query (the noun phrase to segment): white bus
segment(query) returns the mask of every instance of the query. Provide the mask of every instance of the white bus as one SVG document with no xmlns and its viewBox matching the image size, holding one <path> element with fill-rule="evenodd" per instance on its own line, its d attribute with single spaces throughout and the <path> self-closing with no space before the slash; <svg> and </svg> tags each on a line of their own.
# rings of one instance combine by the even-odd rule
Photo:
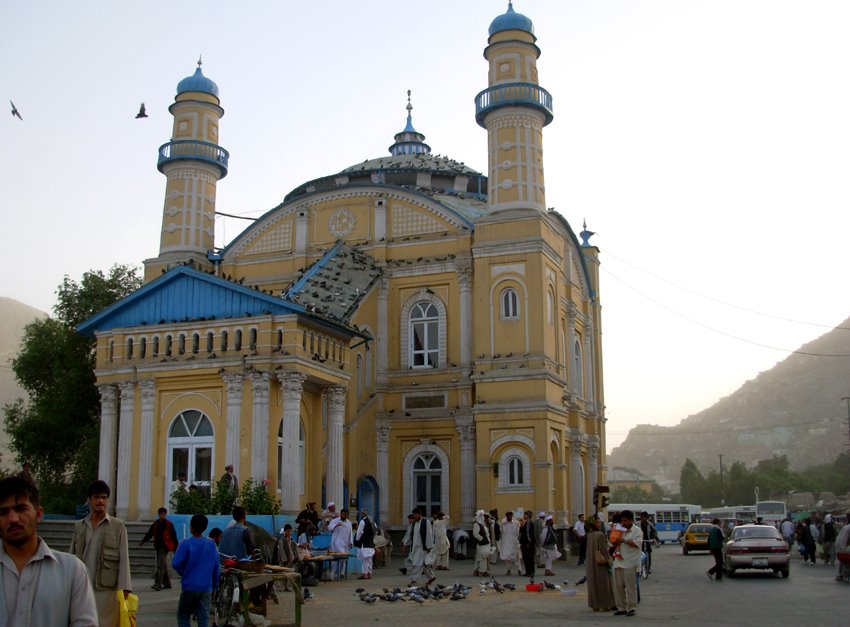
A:
<svg viewBox="0 0 850 627">
<path fill-rule="evenodd" d="M 786 504 L 782 501 L 758 501 L 755 506 L 756 512 L 756 518 L 762 518 L 763 522 L 778 528 L 787 515 Z"/>
<path fill-rule="evenodd" d="M 702 509 L 701 505 L 662 503 L 664 504 L 632 504 L 610 503 L 607 508 L 609 515 L 626 510 L 631 510 L 635 516 L 635 522 L 639 523 L 639 516 L 641 512 L 647 512 L 657 531 L 659 542 L 676 542 L 681 534 L 685 531 L 691 522 L 699 522 Z"/>
</svg>

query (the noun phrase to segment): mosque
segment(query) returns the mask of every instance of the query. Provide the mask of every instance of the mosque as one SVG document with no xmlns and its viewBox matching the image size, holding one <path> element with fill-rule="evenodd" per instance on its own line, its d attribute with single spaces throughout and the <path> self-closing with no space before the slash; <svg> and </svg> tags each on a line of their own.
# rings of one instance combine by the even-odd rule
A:
<svg viewBox="0 0 850 627">
<path fill-rule="evenodd" d="M 540 54 L 531 20 L 509 7 L 492 21 L 484 54 L 489 65 L 486 86 L 475 98 L 475 121 L 487 131 L 488 171 L 485 175 L 454 159 L 435 155 L 413 123 L 409 98 L 406 124 L 384 155 L 302 184 L 222 248 L 214 244 L 217 183 L 228 174 L 229 153 L 217 142 L 223 111 L 218 86 L 198 69 L 176 85 L 172 139 L 159 148 L 158 169 L 166 178 L 159 254 L 145 261 L 145 285 L 81 325 L 79 331 L 97 337 L 96 372 L 102 405 L 98 476 L 112 485 L 115 514 L 128 519 L 150 518 L 169 498 L 169 489 L 179 472 L 207 492 L 230 463 L 241 481 L 251 478 L 278 492 L 282 513 L 297 513 L 308 500 L 366 507 L 383 526 L 402 525 L 413 506 L 446 513 L 456 523 L 469 525 L 477 508 L 547 510 L 562 520 L 592 510 L 592 488 L 605 482 L 605 426 L 598 252 L 585 229 L 578 238 L 564 217 L 546 207 L 542 131 L 553 119 L 552 97 L 539 83 L 536 63 Z"/>
</svg>

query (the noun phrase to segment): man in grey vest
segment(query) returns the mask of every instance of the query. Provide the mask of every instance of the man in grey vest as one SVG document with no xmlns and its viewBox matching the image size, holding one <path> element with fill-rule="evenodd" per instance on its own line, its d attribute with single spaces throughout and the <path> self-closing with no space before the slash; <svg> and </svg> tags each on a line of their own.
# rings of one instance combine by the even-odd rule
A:
<svg viewBox="0 0 850 627">
<path fill-rule="evenodd" d="M 127 533 L 123 521 L 108 515 L 107 510 L 108 501 L 111 493 L 108 485 L 103 480 L 97 480 L 90 485 L 87 492 L 90 512 L 88 516 L 75 524 L 74 533 L 69 551 L 83 561 L 87 568 L 94 592 L 100 627 L 112 627 L 119 625 L 120 611 L 116 592 L 122 589 L 125 600 L 132 590 L 129 560 Z"/>
</svg>

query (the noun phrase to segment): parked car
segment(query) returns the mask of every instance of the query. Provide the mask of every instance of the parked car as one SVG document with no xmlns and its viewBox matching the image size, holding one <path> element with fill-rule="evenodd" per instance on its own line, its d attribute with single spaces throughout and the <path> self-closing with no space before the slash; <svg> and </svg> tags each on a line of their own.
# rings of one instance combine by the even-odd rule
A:
<svg viewBox="0 0 850 627">
<path fill-rule="evenodd" d="M 706 523 L 692 523 L 687 528 L 681 540 L 682 546 L 682 551 L 683 555 L 687 555 L 689 551 L 698 550 L 709 550 L 708 541 L 708 534 L 713 525 Z"/>
<path fill-rule="evenodd" d="M 736 526 L 732 531 L 728 540 L 723 549 L 724 563 L 727 573 L 730 578 L 734 576 L 737 570 L 746 569 L 772 570 L 777 573 L 781 573 L 785 579 L 790 575 L 790 555 L 788 546 L 777 529 L 768 525 L 745 524 Z"/>
</svg>

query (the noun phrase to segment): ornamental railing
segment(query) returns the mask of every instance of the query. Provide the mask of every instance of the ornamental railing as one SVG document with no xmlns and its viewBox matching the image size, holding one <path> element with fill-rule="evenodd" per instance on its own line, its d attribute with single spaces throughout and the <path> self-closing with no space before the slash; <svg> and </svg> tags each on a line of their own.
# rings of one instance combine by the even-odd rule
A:
<svg viewBox="0 0 850 627">
<path fill-rule="evenodd" d="M 482 91 L 475 96 L 476 112 L 476 120 L 479 125 L 484 126 L 484 119 L 488 113 L 498 108 L 508 106 L 530 106 L 540 109 L 545 115 L 545 124 L 549 124 L 553 119 L 552 100 L 551 94 L 538 85 L 530 83 L 511 83 L 494 86 Z"/>
<path fill-rule="evenodd" d="M 216 165 L 220 170 L 221 178 L 225 177 L 228 170 L 229 154 L 227 150 L 213 143 L 194 140 L 179 140 L 166 143 L 159 147 L 158 168 L 161 172 L 165 164 L 180 160 L 196 160 Z"/>
</svg>

